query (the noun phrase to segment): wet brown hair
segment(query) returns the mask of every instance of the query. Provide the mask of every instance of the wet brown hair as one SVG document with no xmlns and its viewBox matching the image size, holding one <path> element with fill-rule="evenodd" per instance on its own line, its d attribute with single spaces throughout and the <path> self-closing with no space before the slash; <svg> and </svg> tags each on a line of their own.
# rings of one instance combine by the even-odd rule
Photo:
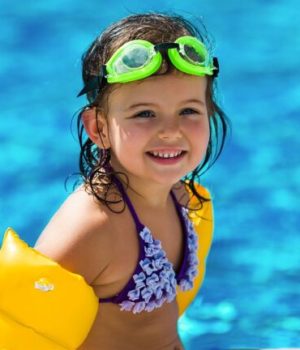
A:
<svg viewBox="0 0 300 350">
<path fill-rule="evenodd" d="M 129 16 L 113 24 L 94 40 L 82 57 L 82 77 L 85 84 L 100 71 L 101 66 L 105 64 L 116 50 L 126 42 L 137 39 L 147 40 L 154 44 L 173 42 L 180 36 L 189 35 L 196 37 L 205 44 L 210 52 L 211 44 L 206 30 L 202 22 L 195 26 L 188 20 L 176 14 L 172 15 L 160 13 L 146 13 Z M 81 179 L 87 189 L 100 201 L 111 209 L 110 205 L 117 202 L 109 200 L 110 189 L 114 187 L 113 177 L 122 175 L 116 173 L 109 165 L 110 151 L 106 149 L 100 149 L 85 133 L 81 118 L 84 108 L 96 107 L 96 112 L 101 110 L 107 115 L 108 97 L 110 92 L 115 88 L 117 84 L 106 84 L 99 91 L 95 90 L 87 93 L 88 104 L 79 112 L 77 120 L 77 129 L 80 147 L 79 164 Z M 216 81 L 212 76 L 207 76 L 208 83 L 206 93 L 208 112 L 210 123 L 210 137 L 207 151 L 203 160 L 193 171 L 181 180 L 199 200 L 200 206 L 209 199 L 202 196 L 197 190 L 195 183 L 200 183 L 200 176 L 212 166 L 222 152 L 229 126 L 229 120 L 216 101 Z M 154 74 L 169 74 L 175 69 L 169 61 L 167 56 L 164 56 L 163 66 Z"/>
</svg>

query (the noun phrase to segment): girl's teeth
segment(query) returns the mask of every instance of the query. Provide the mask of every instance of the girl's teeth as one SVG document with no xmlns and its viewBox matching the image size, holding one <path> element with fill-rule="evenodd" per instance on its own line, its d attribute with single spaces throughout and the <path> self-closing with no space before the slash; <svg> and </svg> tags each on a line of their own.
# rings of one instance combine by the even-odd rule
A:
<svg viewBox="0 0 300 350">
<path fill-rule="evenodd" d="M 162 158 L 172 158 L 177 156 L 181 154 L 181 151 L 177 152 L 168 153 L 156 152 L 151 152 L 154 156 Z"/>
</svg>

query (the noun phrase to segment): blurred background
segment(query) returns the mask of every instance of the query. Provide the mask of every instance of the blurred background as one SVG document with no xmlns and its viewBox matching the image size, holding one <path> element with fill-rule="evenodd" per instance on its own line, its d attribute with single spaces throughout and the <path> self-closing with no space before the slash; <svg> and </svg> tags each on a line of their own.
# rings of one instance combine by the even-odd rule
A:
<svg viewBox="0 0 300 350">
<path fill-rule="evenodd" d="M 298 135 L 300 128 L 300 71 L 299 67 L 300 47 L 300 8 L 298 0 L 258 0 L 246 1 L 232 0 L 172 1 L 160 0 L 158 4 L 151 0 L 138 1 L 113 0 L 108 3 L 101 0 L 0 1 L 0 105 L 1 111 L 0 144 L 0 244 L 7 226 L 13 227 L 26 242 L 33 245 L 45 225 L 71 191 L 71 184 L 65 189 L 64 182 L 69 175 L 77 171 L 79 148 L 71 130 L 72 115 L 86 102 L 75 96 L 81 88 L 81 55 L 95 37 L 108 25 L 124 16 L 145 11 L 174 11 L 192 20 L 194 15 L 201 17 L 215 42 L 215 55 L 219 57 L 221 67 L 219 81 L 219 100 L 232 121 L 232 134 L 219 161 L 202 177 L 203 184 L 209 188 L 214 198 L 215 221 L 214 242 L 209 258 L 205 282 L 194 304 L 179 321 L 179 331 L 187 349 L 224 349 L 276 347 L 300 347 L 300 218 L 299 211 L 300 199 L 300 139 Z"/>
</svg>

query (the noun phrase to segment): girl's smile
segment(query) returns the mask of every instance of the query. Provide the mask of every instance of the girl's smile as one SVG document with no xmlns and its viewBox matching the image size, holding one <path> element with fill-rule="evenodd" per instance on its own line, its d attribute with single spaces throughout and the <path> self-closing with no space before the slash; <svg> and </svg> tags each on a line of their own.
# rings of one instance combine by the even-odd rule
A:
<svg viewBox="0 0 300 350">
<path fill-rule="evenodd" d="M 171 149 L 167 150 L 161 150 L 146 152 L 146 154 L 150 156 L 154 161 L 159 163 L 160 164 L 173 164 L 181 160 L 181 159 L 186 153 L 186 151 L 177 149 Z"/>
</svg>

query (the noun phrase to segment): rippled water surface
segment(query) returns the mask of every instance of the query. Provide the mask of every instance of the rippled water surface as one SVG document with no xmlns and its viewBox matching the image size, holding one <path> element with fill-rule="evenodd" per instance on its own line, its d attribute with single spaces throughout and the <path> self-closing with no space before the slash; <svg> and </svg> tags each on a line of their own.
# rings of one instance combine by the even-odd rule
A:
<svg viewBox="0 0 300 350">
<path fill-rule="evenodd" d="M 80 56 L 94 37 L 109 23 L 131 13 L 151 10 L 176 11 L 185 15 L 194 14 L 202 16 L 209 31 L 215 39 L 215 53 L 219 58 L 221 66 L 219 85 L 221 104 L 231 118 L 233 131 L 222 157 L 203 177 L 203 182 L 213 193 L 215 212 L 215 228 L 213 248 L 209 257 L 205 283 L 195 302 L 180 321 L 180 332 L 187 349 L 226 349 L 272 347 L 300 347 L 300 235 L 299 197 L 300 193 L 299 137 L 300 85 L 299 61 L 300 53 L 300 6 L 297 0 L 265 1 L 210 0 L 196 1 L 160 1 L 158 6 L 152 1 L 113 1 L 109 3 L 101 1 L 21 1 L 1 1 L 0 62 L 1 105 L 0 152 L 1 175 L 0 188 L 0 242 L 6 226 L 13 226 L 28 243 L 33 244 L 44 226 L 67 195 L 63 182 L 70 173 L 77 171 L 78 147 L 70 131 L 71 116 L 82 106 L 83 100 L 74 98 L 81 87 L 80 74 Z"/>
</svg>

